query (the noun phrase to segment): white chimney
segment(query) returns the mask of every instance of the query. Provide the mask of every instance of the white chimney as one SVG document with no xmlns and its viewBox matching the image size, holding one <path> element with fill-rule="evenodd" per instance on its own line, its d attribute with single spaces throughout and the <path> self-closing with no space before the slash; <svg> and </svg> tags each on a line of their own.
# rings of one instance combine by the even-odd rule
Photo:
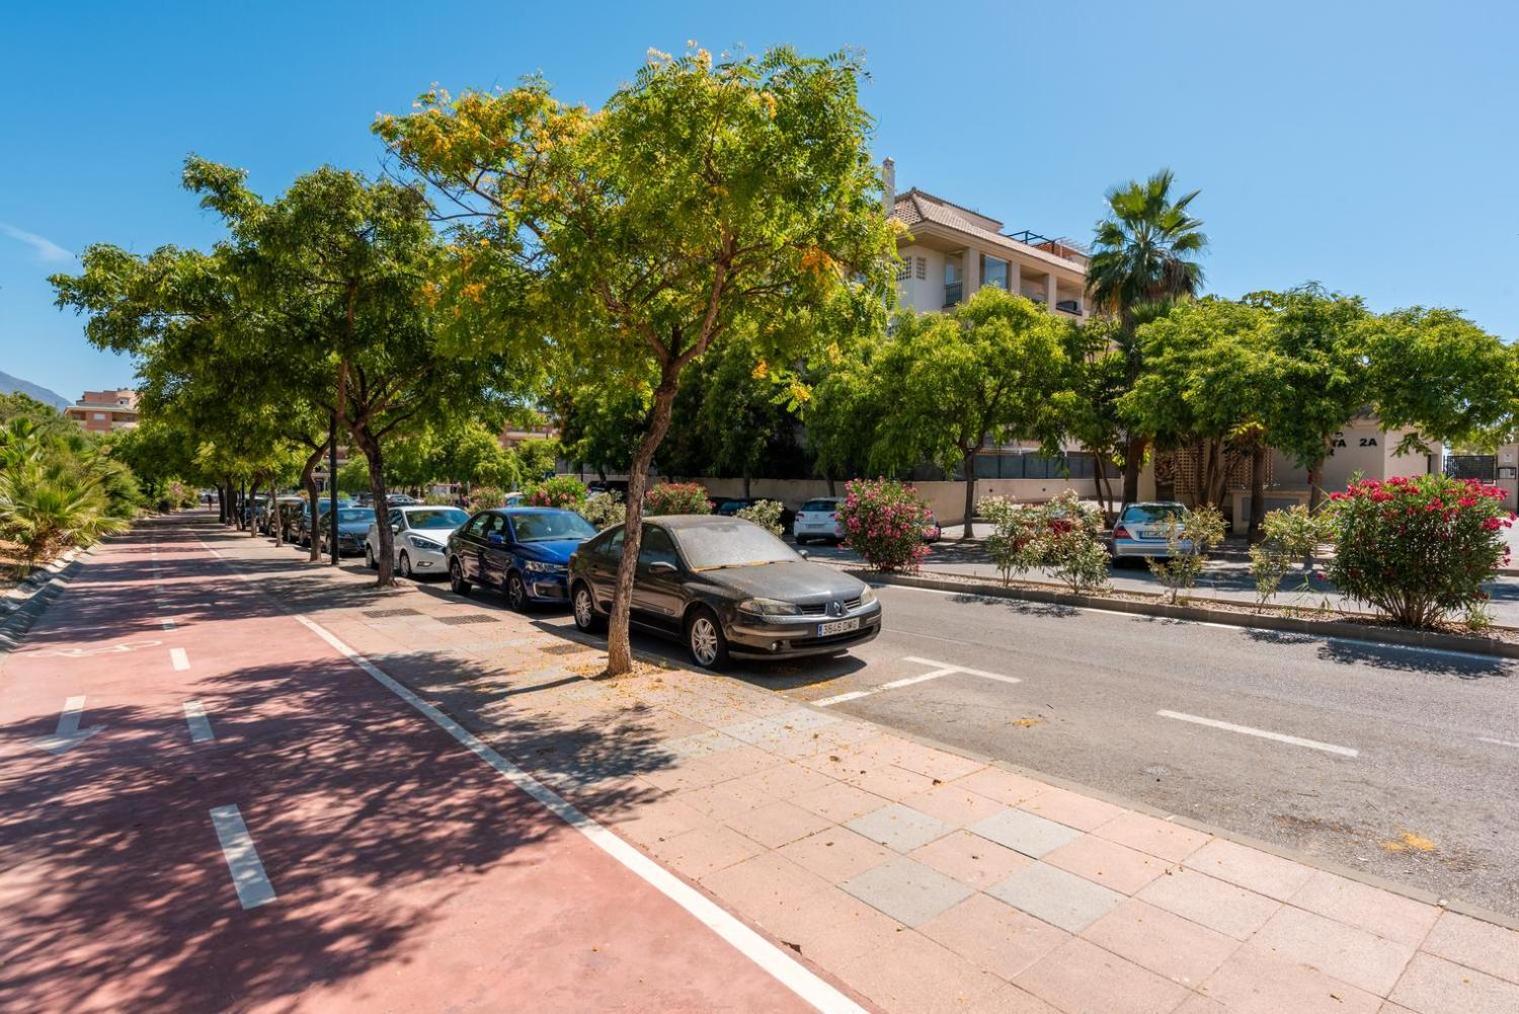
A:
<svg viewBox="0 0 1519 1014">
<path fill-rule="evenodd" d="M 885 213 L 889 218 L 894 212 L 896 192 L 895 179 L 895 164 L 892 158 L 886 157 L 882 163 L 883 199 Z"/>
</svg>

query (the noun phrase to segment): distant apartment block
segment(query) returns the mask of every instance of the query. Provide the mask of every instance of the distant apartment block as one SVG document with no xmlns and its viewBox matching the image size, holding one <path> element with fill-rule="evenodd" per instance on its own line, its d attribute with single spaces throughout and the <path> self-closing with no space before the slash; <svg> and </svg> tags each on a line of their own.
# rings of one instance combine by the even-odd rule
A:
<svg viewBox="0 0 1519 1014">
<path fill-rule="evenodd" d="M 138 423 L 138 395 L 133 389 L 117 389 L 102 391 L 85 391 L 79 401 L 64 410 L 65 416 L 76 421 L 87 431 L 102 432 L 134 428 Z"/>
</svg>

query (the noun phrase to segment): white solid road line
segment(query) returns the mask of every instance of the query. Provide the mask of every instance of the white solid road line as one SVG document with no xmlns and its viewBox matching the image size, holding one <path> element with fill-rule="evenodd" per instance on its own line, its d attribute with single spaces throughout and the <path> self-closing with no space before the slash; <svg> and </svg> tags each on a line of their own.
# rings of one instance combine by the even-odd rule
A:
<svg viewBox="0 0 1519 1014">
<path fill-rule="evenodd" d="M 1476 737 L 1478 741 L 1490 744 L 1515 748 L 1519 748 L 1519 742 L 1508 741 L 1494 738 L 1482 737 Z"/>
<path fill-rule="evenodd" d="M 1155 713 L 1159 716 L 1209 727 L 1253 736 L 1292 745 L 1309 748 L 1348 757 L 1357 757 L 1360 752 L 1356 749 L 1240 725 L 1219 720 L 1166 710 L 1160 710 Z"/>
<path fill-rule="evenodd" d="M 956 672 L 975 676 L 995 681 L 1013 684 L 1020 683 L 1021 679 L 996 673 L 965 667 L 953 663 L 912 656 L 905 656 L 903 660 L 915 663 L 951 669 Z"/>
<path fill-rule="evenodd" d="M 178 671 L 188 670 L 190 665 L 186 651 L 182 648 L 177 647 L 171 649 L 170 652 L 173 668 Z"/>
<path fill-rule="evenodd" d="M 517 787 L 523 790 L 625 867 L 687 911 L 805 1001 L 821 1011 L 863 1013 L 861 1007 L 715 903 L 588 816 L 500 754 L 447 715 L 426 702 L 316 622 L 298 613 L 293 616 L 370 676 L 438 726 Z"/>
<path fill-rule="evenodd" d="M 255 908 L 275 900 L 277 896 L 273 886 L 267 875 L 237 805 L 214 807 L 210 812 L 213 825 L 227 863 L 240 904 L 245 909 Z"/>
<path fill-rule="evenodd" d="M 185 701 L 183 707 L 193 744 L 214 741 L 215 737 L 202 703 L 198 700 Z"/>
<path fill-rule="evenodd" d="M 884 691 L 908 686 L 955 674 L 963 674 L 1010 684 L 1022 682 L 1019 678 L 969 668 L 946 662 L 907 655 L 903 661 L 937 667 L 930 672 L 887 682 L 865 689 L 843 693 L 809 703 L 824 707 L 868 697 Z"/>
</svg>

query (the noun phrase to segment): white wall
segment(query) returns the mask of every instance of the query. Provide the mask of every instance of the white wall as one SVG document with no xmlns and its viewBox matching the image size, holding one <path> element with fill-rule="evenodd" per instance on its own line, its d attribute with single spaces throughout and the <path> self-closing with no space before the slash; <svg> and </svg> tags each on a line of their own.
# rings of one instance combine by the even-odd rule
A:
<svg viewBox="0 0 1519 1014">
<path fill-rule="evenodd" d="M 1364 478 L 1377 479 L 1428 474 L 1430 461 L 1428 455 L 1417 451 L 1401 455 L 1394 453 L 1407 431 L 1383 432 L 1373 419 L 1356 419 L 1337 435 L 1336 445 L 1324 465 L 1323 487 L 1330 491 L 1343 489 L 1357 471 L 1364 473 Z M 1273 450 L 1272 476 L 1275 486 L 1307 488 L 1306 470 L 1295 466 L 1290 458 L 1278 451 Z M 1431 443 L 1435 461 L 1440 462 L 1444 450 L 1437 444 Z"/>
<path fill-rule="evenodd" d="M 919 246 L 908 246 L 898 250 L 904 261 L 911 264 L 914 273 L 908 278 L 898 282 L 899 307 L 910 308 L 923 312 L 943 310 L 944 296 L 945 258 L 943 253 Z M 916 278 L 916 260 L 919 256 L 925 259 L 924 279 Z"/>
<path fill-rule="evenodd" d="M 978 500 L 995 494 L 1026 503 L 1041 503 L 1052 499 L 1065 489 L 1073 489 L 1083 499 L 1092 499 L 1097 495 L 1093 479 L 984 479 L 977 481 L 975 495 Z M 795 511 L 807 499 L 829 495 L 827 482 L 819 479 L 795 480 L 753 479 L 750 485 L 750 497 L 778 500 Z M 965 483 L 956 481 L 928 481 L 913 484 L 918 493 L 928 504 L 941 524 L 947 525 L 963 523 Z M 744 495 L 742 478 L 701 478 L 691 480 L 704 486 L 713 497 L 739 497 Z M 844 496 L 845 483 L 841 480 L 835 483 L 835 496 Z"/>
</svg>

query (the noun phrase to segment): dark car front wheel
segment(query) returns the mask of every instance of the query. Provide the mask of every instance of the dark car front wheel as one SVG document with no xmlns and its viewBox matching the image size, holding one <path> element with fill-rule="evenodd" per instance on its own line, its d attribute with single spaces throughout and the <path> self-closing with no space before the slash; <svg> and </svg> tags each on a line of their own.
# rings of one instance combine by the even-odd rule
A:
<svg viewBox="0 0 1519 1014">
<path fill-rule="evenodd" d="M 572 605 L 575 624 L 580 631 L 587 633 L 596 633 L 600 631 L 604 622 L 597 612 L 592 592 L 585 583 L 577 583 L 572 592 Z"/>
<path fill-rule="evenodd" d="M 461 563 L 456 557 L 450 563 L 449 573 L 451 590 L 456 594 L 469 595 L 472 585 L 465 578 Z"/>
<path fill-rule="evenodd" d="M 728 642 L 718 618 L 709 608 L 701 607 L 692 613 L 686 624 L 686 638 L 688 650 L 694 662 L 704 668 L 716 670 L 724 668 L 729 660 Z"/>
<path fill-rule="evenodd" d="M 526 611 L 528 604 L 527 590 L 520 574 L 514 572 L 509 575 L 507 583 L 507 596 L 509 606 L 515 611 L 521 612 Z"/>
</svg>

